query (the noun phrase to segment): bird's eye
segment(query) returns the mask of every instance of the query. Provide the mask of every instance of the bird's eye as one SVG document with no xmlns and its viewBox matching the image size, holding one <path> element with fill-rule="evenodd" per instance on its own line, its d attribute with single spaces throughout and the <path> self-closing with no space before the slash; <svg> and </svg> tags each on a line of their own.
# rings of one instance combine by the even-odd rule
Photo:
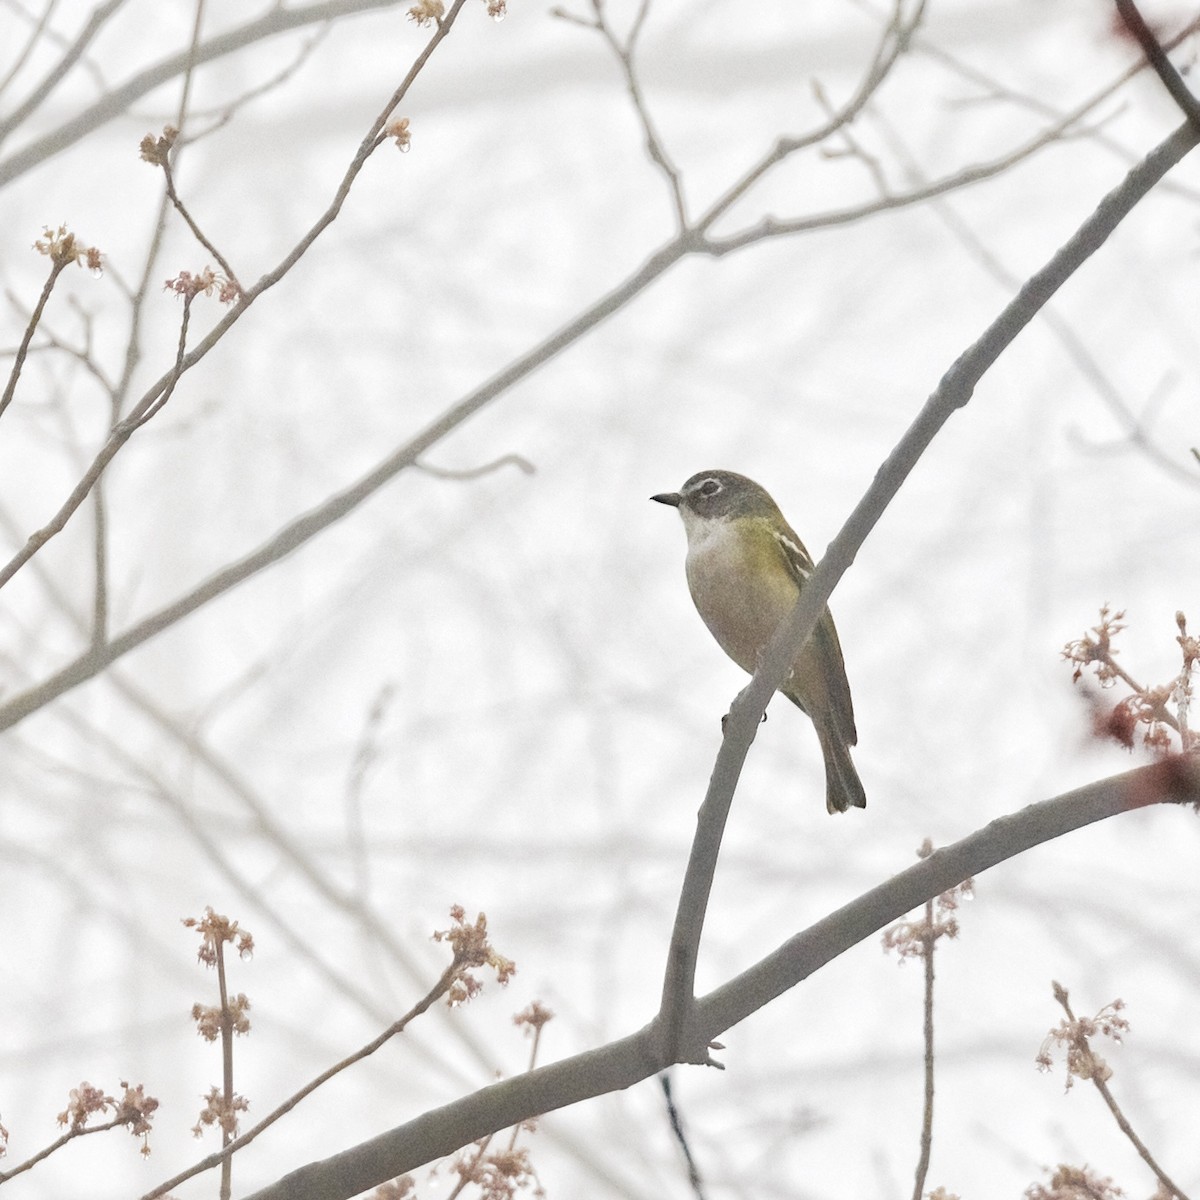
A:
<svg viewBox="0 0 1200 1200">
<path fill-rule="evenodd" d="M 721 490 L 722 486 L 718 480 L 709 478 L 699 488 L 700 493 L 705 496 L 712 496 L 716 494 Z"/>
</svg>

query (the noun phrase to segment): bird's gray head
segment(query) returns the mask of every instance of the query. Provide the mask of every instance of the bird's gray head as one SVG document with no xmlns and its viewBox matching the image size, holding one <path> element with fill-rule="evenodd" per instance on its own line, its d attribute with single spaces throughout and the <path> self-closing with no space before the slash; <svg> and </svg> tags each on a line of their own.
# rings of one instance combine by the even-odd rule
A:
<svg viewBox="0 0 1200 1200">
<path fill-rule="evenodd" d="M 777 506 L 765 489 L 746 476 L 726 470 L 708 470 L 699 472 L 688 479 L 679 492 L 658 494 L 650 498 L 655 501 L 679 508 L 685 517 L 690 514 L 702 520 L 721 520 L 751 516 L 770 516 L 780 513 Z"/>
</svg>

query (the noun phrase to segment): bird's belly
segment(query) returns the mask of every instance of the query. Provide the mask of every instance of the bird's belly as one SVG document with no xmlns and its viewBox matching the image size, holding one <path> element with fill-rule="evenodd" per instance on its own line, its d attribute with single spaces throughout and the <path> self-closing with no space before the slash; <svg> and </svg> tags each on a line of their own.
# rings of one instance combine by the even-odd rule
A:
<svg viewBox="0 0 1200 1200">
<path fill-rule="evenodd" d="M 689 549 L 686 566 L 689 586 L 697 610 L 718 643 L 731 659 L 750 674 L 757 668 L 760 655 L 781 621 L 789 614 L 797 599 L 798 589 L 785 573 L 757 560 L 754 546 L 746 547 L 735 537 L 712 537 Z"/>
</svg>

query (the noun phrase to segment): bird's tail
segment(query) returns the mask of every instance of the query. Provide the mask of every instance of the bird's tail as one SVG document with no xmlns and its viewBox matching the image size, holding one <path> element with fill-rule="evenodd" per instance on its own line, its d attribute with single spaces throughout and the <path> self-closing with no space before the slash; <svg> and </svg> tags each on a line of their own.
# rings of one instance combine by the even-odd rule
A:
<svg viewBox="0 0 1200 1200">
<path fill-rule="evenodd" d="M 817 730 L 825 762 L 827 793 L 827 809 L 829 813 L 844 812 L 853 807 L 866 808 L 865 791 L 851 758 L 849 747 L 844 740 L 835 730 L 824 725 L 818 725 Z"/>
</svg>

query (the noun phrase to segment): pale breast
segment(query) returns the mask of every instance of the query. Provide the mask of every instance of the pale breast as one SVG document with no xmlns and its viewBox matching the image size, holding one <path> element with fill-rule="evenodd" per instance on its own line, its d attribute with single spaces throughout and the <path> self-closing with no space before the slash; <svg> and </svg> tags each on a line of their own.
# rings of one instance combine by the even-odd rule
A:
<svg viewBox="0 0 1200 1200">
<path fill-rule="evenodd" d="M 688 532 L 689 538 L 686 571 L 691 594 L 701 617 L 725 652 L 747 672 L 754 673 L 760 654 L 777 627 L 795 604 L 798 591 L 779 558 L 780 550 L 770 539 L 743 536 L 727 520 L 697 522 Z"/>
</svg>

